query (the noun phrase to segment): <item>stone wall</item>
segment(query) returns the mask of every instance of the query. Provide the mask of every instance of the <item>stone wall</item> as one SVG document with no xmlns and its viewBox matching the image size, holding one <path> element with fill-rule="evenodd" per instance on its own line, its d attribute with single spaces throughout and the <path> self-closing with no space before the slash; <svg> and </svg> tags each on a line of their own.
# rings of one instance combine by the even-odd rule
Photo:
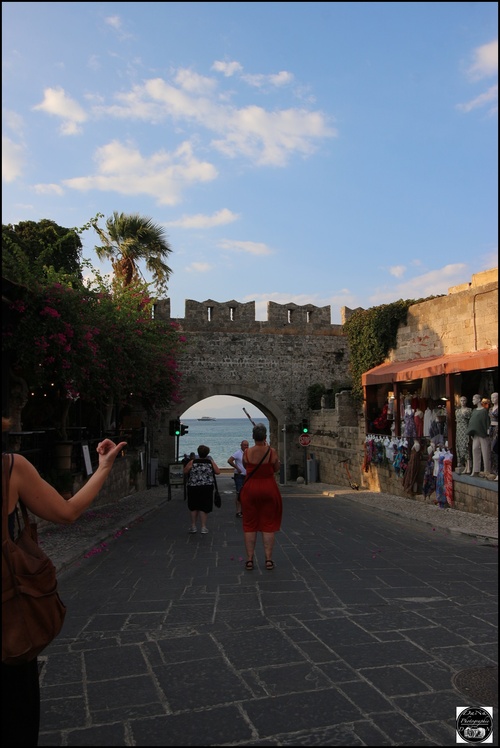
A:
<svg viewBox="0 0 500 748">
<path fill-rule="evenodd" d="M 450 288 L 447 295 L 410 306 L 408 313 L 407 324 L 399 328 L 397 338 L 397 346 L 391 351 L 388 361 L 404 361 L 448 354 L 462 353 L 495 348 L 498 347 L 498 268 L 473 275 L 470 283 Z"/>
<path fill-rule="evenodd" d="M 159 458 L 160 472 L 174 459 L 175 439 L 168 436 L 168 421 L 203 399 L 216 395 L 231 395 L 245 399 L 260 409 L 269 420 L 271 443 L 283 449 L 283 426 L 295 437 L 289 441 L 290 462 L 299 462 L 303 453 L 298 444 L 298 428 L 302 419 L 308 416 L 308 388 L 316 383 L 330 389 L 334 382 L 349 381 L 347 340 L 340 325 L 330 323 L 330 307 L 319 308 L 312 305 L 280 304 L 268 303 L 268 321 L 255 321 L 255 302 L 243 304 L 233 301 L 219 303 L 209 300 L 202 302 L 186 300 L 186 317 L 172 319 L 188 340 L 178 360 L 182 374 L 180 401 L 170 413 L 163 414 L 161 424 L 148 430 L 154 437 L 153 453 Z M 162 302 L 156 306 L 155 317 L 169 319 L 170 303 Z"/>
<path fill-rule="evenodd" d="M 494 269 L 473 275 L 470 283 L 448 289 L 447 295 L 413 305 L 409 309 L 407 323 L 398 330 L 396 347 L 390 352 L 387 361 L 404 361 L 435 356 L 498 348 L 498 270 Z M 433 501 L 418 494 L 409 494 L 403 490 L 402 477 L 396 475 L 392 466 L 370 465 L 366 473 L 363 469 L 365 426 L 362 408 L 350 403 L 350 393 L 341 393 L 336 398 L 335 408 L 312 412 L 310 421 L 312 441 L 308 450 L 318 461 L 319 481 L 341 486 L 349 486 L 349 480 L 343 460 L 347 460 L 352 481 L 369 490 L 414 498 L 423 501 Z M 454 474 L 455 507 L 464 510 L 498 516 L 498 483 Z M 422 451 L 420 471 L 417 486 L 421 488 L 427 455 Z M 342 317 L 347 320 L 353 312 L 344 308 Z"/>
</svg>

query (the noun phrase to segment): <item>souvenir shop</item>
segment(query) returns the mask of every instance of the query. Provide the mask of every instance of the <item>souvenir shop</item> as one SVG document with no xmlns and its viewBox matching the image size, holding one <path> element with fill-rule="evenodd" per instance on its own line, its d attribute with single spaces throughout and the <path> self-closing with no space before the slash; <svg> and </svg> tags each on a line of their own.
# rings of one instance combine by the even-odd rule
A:
<svg viewBox="0 0 500 748">
<path fill-rule="evenodd" d="M 365 449 L 363 467 L 364 472 L 376 466 L 389 467 L 400 480 L 406 493 L 423 493 L 424 499 L 436 492 L 436 503 L 444 507 L 453 504 L 452 472 L 472 474 L 472 438 L 467 435 L 467 423 L 475 406 L 472 399 L 480 393 L 489 414 L 488 426 L 493 447 L 495 415 L 497 420 L 498 409 L 490 401 L 491 393 L 498 393 L 498 351 L 492 350 L 383 364 L 365 373 L 362 378 L 365 400 Z M 498 481 L 498 458 L 493 450 L 481 464 L 481 478 Z"/>
</svg>

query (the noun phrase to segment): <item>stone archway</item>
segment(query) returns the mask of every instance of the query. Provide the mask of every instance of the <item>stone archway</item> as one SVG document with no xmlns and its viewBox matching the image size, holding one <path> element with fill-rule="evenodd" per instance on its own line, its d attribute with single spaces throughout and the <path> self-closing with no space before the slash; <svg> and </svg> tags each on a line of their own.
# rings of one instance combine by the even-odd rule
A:
<svg viewBox="0 0 500 748">
<path fill-rule="evenodd" d="M 258 393 L 253 386 L 243 384 L 237 385 L 230 385 L 221 383 L 198 386 L 192 393 L 186 394 L 182 402 L 177 405 L 176 414 L 180 414 L 204 399 L 214 396 L 221 395 L 237 397 L 244 400 L 253 405 L 265 414 L 269 422 L 269 436 L 271 443 L 277 445 L 278 452 L 282 452 L 283 442 L 283 434 L 282 429 L 286 422 L 286 416 L 281 405 L 277 402 L 267 393 Z"/>
<path fill-rule="evenodd" d="M 173 461 L 175 454 L 175 437 L 169 436 L 169 420 L 176 418 L 193 405 L 209 397 L 223 395 L 238 397 L 257 407 L 269 420 L 270 442 L 283 455 L 286 442 L 290 463 L 302 461 L 303 450 L 298 441 L 301 419 L 308 416 L 308 391 L 311 386 L 319 384 L 328 389 L 334 381 L 349 380 L 348 359 L 348 344 L 341 325 L 330 324 L 330 307 L 268 304 L 268 321 L 256 321 L 255 316 L 255 301 L 243 304 L 234 301 L 220 303 L 210 300 L 204 302 L 186 301 L 186 318 L 170 319 L 169 300 L 161 301 L 155 309 L 155 317 L 174 323 L 186 342 L 178 357 L 178 365 L 182 375 L 179 398 L 168 413 L 163 413 L 159 424 L 149 429 L 153 449 L 161 467 Z"/>
</svg>

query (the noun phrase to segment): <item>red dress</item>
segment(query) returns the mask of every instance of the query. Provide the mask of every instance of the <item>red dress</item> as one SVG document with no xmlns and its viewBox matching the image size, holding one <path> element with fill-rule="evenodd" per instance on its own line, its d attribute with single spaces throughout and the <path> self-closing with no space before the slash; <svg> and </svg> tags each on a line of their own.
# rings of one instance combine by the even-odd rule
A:
<svg viewBox="0 0 500 748">
<path fill-rule="evenodd" d="M 240 498 L 243 516 L 243 532 L 273 532 L 280 531 L 282 515 L 282 497 L 275 476 L 273 463 L 262 463 L 253 477 L 248 478 L 258 466 L 247 462 L 246 466 L 247 476 L 240 493 Z"/>
</svg>

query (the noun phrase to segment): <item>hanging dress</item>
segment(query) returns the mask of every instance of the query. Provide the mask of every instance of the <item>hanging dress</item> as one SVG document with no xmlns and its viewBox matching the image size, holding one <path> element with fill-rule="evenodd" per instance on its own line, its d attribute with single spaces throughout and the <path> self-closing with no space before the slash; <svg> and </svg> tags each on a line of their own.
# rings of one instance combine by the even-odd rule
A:
<svg viewBox="0 0 500 748">
<path fill-rule="evenodd" d="M 451 453 L 446 453 L 443 463 L 444 467 L 444 489 L 446 500 L 449 506 L 453 506 L 454 501 L 453 496 L 453 488 L 452 465 L 452 457 Z"/>
<path fill-rule="evenodd" d="M 434 467 L 433 454 L 429 455 L 427 460 L 424 474 L 423 487 L 422 492 L 425 498 L 428 498 L 435 491 L 436 483 L 436 479 L 434 475 Z"/>
<path fill-rule="evenodd" d="M 438 458 L 438 471 L 436 479 L 436 497 L 440 507 L 444 507 L 447 506 L 447 499 L 445 489 L 445 480 L 444 461 L 447 453 L 441 453 Z"/>
<path fill-rule="evenodd" d="M 404 489 L 409 493 L 413 492 L 413 486 L 417 481 L 420 464 L 420 452 L 412 448 L 407 468 L 405 472 L 402 484 Z"/>
<path fill-rule="evenodd" d="M 468 457 L 468 451 L 469 437 L 467 433 L 467 428 L 472 412 L 472 408 L 464 407 L 455 410 L 456 428 L 456 447 L 458 464 L 464 465 Z"/>
</svg>

